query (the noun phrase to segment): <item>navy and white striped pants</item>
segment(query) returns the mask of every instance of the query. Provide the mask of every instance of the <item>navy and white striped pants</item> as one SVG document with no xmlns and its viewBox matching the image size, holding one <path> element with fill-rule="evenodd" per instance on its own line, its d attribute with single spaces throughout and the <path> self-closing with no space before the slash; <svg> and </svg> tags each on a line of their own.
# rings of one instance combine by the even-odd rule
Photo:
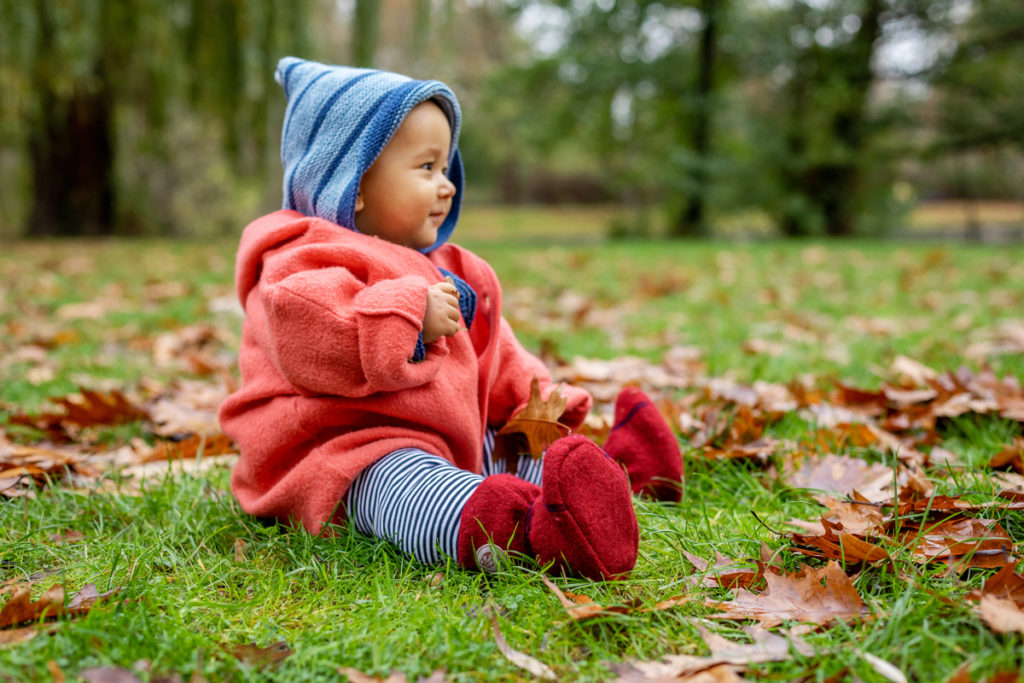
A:
<svg viewBox="0 0 1024 683">
<path fill-rule="evenodd" d="M 349 522 L 360 532 L 393 542 L 404 552 L 427 564 L 437 563 L 445 556 L 456 557 L 461 513 L 467 501 L 485 476 L 507 472 L 505 461 L 492 462 L 495 431 L 488 429 L 485 435 L 483 454 L 483 474 L 479 475 L 458 468 L 440 457 L 415 448 L 402 449 L 394 451 L 361 472 L 352 483 L 346 497 Z M 517 465 L 516 477 L 540 485 L 543 461 L 522 455 Z"/>
</svg>

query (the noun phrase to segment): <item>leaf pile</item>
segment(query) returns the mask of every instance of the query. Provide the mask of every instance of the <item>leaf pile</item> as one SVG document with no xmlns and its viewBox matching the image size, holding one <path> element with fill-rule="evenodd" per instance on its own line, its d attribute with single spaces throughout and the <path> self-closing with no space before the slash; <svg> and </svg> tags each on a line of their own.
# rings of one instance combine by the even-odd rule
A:
<svg viewBox="0 0 1024 683">
<path fill-rule="evenodd" d="M 0 497 L 33 496 L 37 488 L 60 482 L 76 487 L 86 487 L 108 471 L 163 460 L 193 459 L 199 456 L 226 456 L 236 454 L 235 444 L 220 432 L 216 410 L 230 388 L 227 384 L 181 380 L 165 387 L 143 386 L 140 391 L 149 398 L 132 397 L 118 390 L 104 392 L 80 388 L 78 394 L 51 399 L 57 409 L 36 414 L 12 413 L 8 418 L 9 425 L 42 436 L 29 444 L 14 443 L 12 434 L 0 427 Z M 137 438 L 119 446 L 111 446 L 105 437 L 105 430 L 121 424 L 139 424 L 153 443 Z"/>
</svg>

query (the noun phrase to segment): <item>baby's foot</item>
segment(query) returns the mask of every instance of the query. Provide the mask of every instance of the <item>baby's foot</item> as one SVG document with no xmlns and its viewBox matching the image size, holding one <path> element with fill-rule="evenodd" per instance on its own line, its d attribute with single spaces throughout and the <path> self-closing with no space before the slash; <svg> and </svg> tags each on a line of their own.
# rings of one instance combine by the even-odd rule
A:
<svg viewBox="0 0 1024 683">
<path fill-rule="evenodd" d="M 649 398 L 636 387 L 627 387 L 620 394 L 616 402 L 614 426 L 604 446 L 609 455 L 624 466 L 628 475 L 632 492 L 649 495 L 658 500 L 679 502 L 682 494 L 683 462 L 678 442 L 672 430 Z"/>
<path fill-rule="evenodd" d="M 553 567 L 596 580 L 621 578 L 634 568 L 638 553 L 638 528 L 628 483 L 621 468 L 598 446 L 582 436 L 570 436 L 557 440 L 545 453 L 541 497 L 533 503 L 528 524 L 528 541 L 539 562 L 544 565 L 553 562 Z"/>
</svg>

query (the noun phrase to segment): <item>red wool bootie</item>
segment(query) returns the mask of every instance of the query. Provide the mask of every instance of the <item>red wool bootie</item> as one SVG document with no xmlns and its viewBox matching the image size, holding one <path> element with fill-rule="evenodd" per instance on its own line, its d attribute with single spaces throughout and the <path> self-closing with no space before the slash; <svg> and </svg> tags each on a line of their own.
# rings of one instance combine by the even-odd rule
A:
<svg viewBox="0 0 1024 683">
<path fill-rule="evenodd" d="M 496 569 L 493 547 L 537 557 L 538 563 L 596 580 L 616 579 L 625 576 L 635 565 L 638 553 L 639 533 L 628 482 L 621 468 L 598 446 L 582 436 L 570 436 L 557 440 L 544 455 L 542 488 L 506 474 L 487 476 L 467 502 L 462 512 L 458 544 L 458 561 L 461 566 L 489 571 Z"/>
<path fill-rule="evenodd" d="M 672 430 L 651 400 L 640 390 L 634 387 L 627 387 L 619 395 L 616 401 L 614 424 L 604 446 L 607 453 L 624 467 L 628 475 L 631 489 L 635 493 L 649 495 L 657 500 L 679 502 L 682 496 L 683 462 L 679 444 Z"/>
</svg>

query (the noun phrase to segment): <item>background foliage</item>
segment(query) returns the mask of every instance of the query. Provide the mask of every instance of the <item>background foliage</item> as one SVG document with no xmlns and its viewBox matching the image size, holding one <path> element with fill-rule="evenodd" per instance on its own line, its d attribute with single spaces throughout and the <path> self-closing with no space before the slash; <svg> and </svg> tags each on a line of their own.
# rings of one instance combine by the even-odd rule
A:
<svg viewBox="0 0 1024 683">
<path fill-rule="evenodd" d="M 1016 0 L 571 0 L 306 0 L 284 3 L 267 0 L 126 0 L 113 4 L 96 0 L 0 0 L 0 85 L 5 93 L 0 104 L 0 235 L 113 234 L 207 235 L 233 232 L 253 215 L 277 205 L 280 172 L 276 149 L 284 100 L 271 75 L 278 56 L 291 53 L 328 62 L 367 64 L 452 83 L 467 109 L 463 149 L 472 182 L 468 201 L 512 203 L 616 203 L 629 209 L 615 213 L 617 233 L 713 234 L 727 225 L 756 226 L 790 235 L 878 234 L 891 230 L 920 199 L 1021 199 L 1016 178 L 1022 167 L 1024 11 Z M 969 228 L 981 230 L 981 218 L 968 212 Z"/>
</svg>

